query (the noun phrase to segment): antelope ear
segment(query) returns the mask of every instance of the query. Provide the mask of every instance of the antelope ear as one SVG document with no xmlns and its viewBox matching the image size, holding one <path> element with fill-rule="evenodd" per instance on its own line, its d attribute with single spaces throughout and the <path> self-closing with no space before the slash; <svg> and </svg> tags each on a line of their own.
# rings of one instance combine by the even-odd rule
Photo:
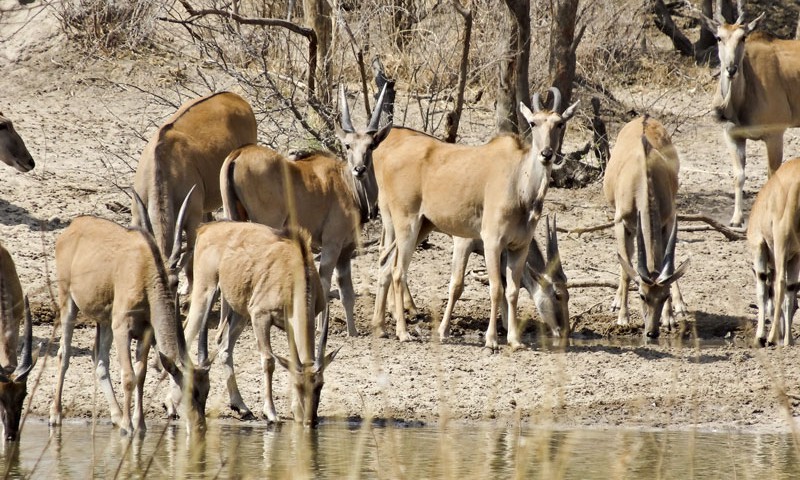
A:
<svg viewBox="0 0 800 480">
<path fill-rule="evenodd" d="M 658 282 L 660 285 L 664 286 L 669 285 L 673 283 L 683 276 L 686 272 L 690 263 L 691 258 L 686 259 L 676 270 L 672 275 L 665 279 Z"/>
<path fill-rule="evenodd" d="M 284 357 L 277 355 L 273 353 L 272 356 L 277 362 L 281 366 L 288 371 L 290 371 L 290 362 Z"/>
<path fill-rule="evenodd" d="M 622 267 L 629 276 L 638 285 L 640 282 L 640 277 L 638 273 L 626 259 L 624 259 L 618 252 L 618 259 Z"/>
<path fill-rule="evenodd" d="M 182 373 L 180 369 L 174 361 L 159 351 L 159 357 L 162 365 L 167 373 L 176 378 L 182 378 Z"/>
<path fill-rule="evenodd" d="M 521 101 L 519 105 L 520 111 L 528 123 L 532 125 L 534 122 L 534 113 L 523 103 Z"/>
<path fill-rule="evenodd" d="M 331 352 L 326 355 L 323 360 L 322 365 L 316 368 L 315 373 L 318 373 L 326 369 L 330 363 L 332 363 L 336 356 L 343 346 L 343 345 Z"/>
<path fill-rule="evenodd" d="M 577 100 L 577 101 L 567 108 L 562 114 L 562 119 L 565 121 L 571 119 L 574 114 L 577 107 L 581 100 Z"/>
<path fill-rule="evenodd" d="M 373 136 L 373 139 L 371 147 L 374 149 L 378 147 L 388 136 L 393 126 L 391 123 L 379 129 Z"/>
<path fill-rule="evenodd" d="M 334 132 L 338 139 L 344 143 L 344 139 L 346 138 L 347 132 L 346 132 L 342 129 L 338 123 L 337 122 L 334 126 Z"/>
<path fill-rule="evenodd" d="M 752 32 L 757 26 L 760 21 L 765 15 L 766 12 L 762 12 L 759 16 L 747 24 L 745 27 L 746 34 L 748 34 Z"/>
<path fill-rule="evenodd" d="M 19 384 L 19 383 L 23 383 L 26 381 L 29 374 L 32 370 L 34 365 L 33 364 L 29 366 L 24 370 L 18 373 L 15 372 L 15 376 L 14 377 L 13 382 Z"/>
</svg>

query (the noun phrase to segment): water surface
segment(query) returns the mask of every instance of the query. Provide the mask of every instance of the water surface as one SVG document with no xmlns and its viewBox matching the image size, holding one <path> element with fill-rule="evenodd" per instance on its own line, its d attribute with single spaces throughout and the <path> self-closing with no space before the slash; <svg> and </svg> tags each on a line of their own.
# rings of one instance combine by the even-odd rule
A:
<svg viewBox="0 0 800 480">
<path fill-rule="evenodd" d="M 327 421 L 314 431 L 288 423 L 276 425 L 234 423 L 211 421 L 205 437 L 189 438 L 181 426 L 152 423 L 144 438 L 121 438 L 118 430 L 107 424 L 69 423 L 51 434 L 44 420 L 32 419 L 25 425 L 19 450 L 8 444 L 0 457 L 11 478 L 183 478 L 555 478 L 581 479 L 590 478 L 800 478 L 800 456 L 790 434 L 761 433 L 595 429 L 551 430 L 490 425 L 412 426 L 396 422 Z"/>
</svg>

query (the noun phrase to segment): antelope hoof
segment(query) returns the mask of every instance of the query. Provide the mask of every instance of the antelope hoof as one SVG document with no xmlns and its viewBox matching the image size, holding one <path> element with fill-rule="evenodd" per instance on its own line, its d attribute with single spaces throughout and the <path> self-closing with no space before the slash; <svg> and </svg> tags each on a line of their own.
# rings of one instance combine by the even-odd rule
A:
<svg viewBox="0 0 800 480">
<path fill-rule="evenodd" d="M 252 412 L 243 404 L 239 405 L 232 403 L 228 405 L 231 410 L 239 415 L 240 420 L 255 420 L 256 418 Z"/>
<path fill-rule="evenodd" d="M 262 412 L 262 414 L 265 420 L 269 423 L 274 424 L 279 423 L 277 415 L 275 412 L 270 412 L 264 411 L 266 412 Z"/>
<path fill-rule="evenodd" d="M 358 330 L 354 327 L 352 329 L 348 328 L 348 336 L 353 337 L 358 337 L 359 335 L 359 334 Z"/>
<path fill-rule="evenodd" d="M 512 352 L 514 352 L 525 349 L 527 348 L 525 344 L 522 343 L 517 341 L 509 342 L 509 346 Z"/>
<path fill-rule="evenodd" d="M 380 326 L 382 327 L 375 327 L 373 331 L 373 335 L 377 338 L 388 338 L 388 335 L 384 327 Z"/>
<path fill-rule="evenodd" d="M 760 338 L 756 337 L 752 345 L 756 348 L 763 348 L 767 346 L 766 338 Z"/>
<path fill-rule="evenodd" d="M 626 318 L 618 318 L 616 322 L 616 325 L 621 326 L 625 326 L 629 325 L 629 320 Z"/>
<path fill-rule="evenodd" d="M 497 342 L 497 340 L 487 340 L 483 350 L 486 350 L 490 352 L 490 353 L 494 353 L 499 352 L 499 346 Z"/>
<path fill-rule="evenodd" d="M 414 338 L 409 332 L 405 331 L 406 332 L 397 332 L 397 336 L 400 342 L 407 342 L 415 340 L 414 339 Z"/>
<path fill-rule="evenodd" d="M 51 427 L 58 427 L 61 425 L 62 421 L 61 417 L 61 413 L 60 412 L 58 413 L 51 413 L 48 424 Z"/>
</svg>

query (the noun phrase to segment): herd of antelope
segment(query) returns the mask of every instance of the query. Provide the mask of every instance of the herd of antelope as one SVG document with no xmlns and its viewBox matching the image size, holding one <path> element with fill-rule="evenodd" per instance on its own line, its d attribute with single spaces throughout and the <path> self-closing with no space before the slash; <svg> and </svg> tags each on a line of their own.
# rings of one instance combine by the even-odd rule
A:
<svg viewBox="0 0 800 480">
<path fill-rule="evenodd" d="M 372 329 L 376 336 L 387 336 L 385 317 L 387 302 L 396 322 L 395 336 L 403 342 L 412 339 L 404 318 L 414 307 L 406 276 L 415 247 L 435 230 L 453 236 L 453 262 L 447 307 L 437 333 L 440 339 L 447 338 L 454 304 L 461 295 L 467 258 L 473 251 L 486 257 L 491 305 L 485 348 L 498 349 L 497 316 L 503 318 L 510 348 L 522 347 L 522 332 L 516 314 L 519 289 L 525 287 L 554 337 L 569 337 L 568 291 L 558 248 L 555 217 L 547 218 L 544 250 L 533 239 L 568 120 L 575 114 L 579 102 L 562 108 L 560 91 L 551 87 L 552 108 L 545 108 L 538 93 L 520 110 L 530 127 L 530 143 L 515 135 L 499 135 L 479 147 L 447 143 L 414 129 L 380 125 L 383 91 L 365 129 L 353 127 L 343 86 L 340 90 L 341 125 L 335 128 L 346 158 L 325 151 L 288 156 L 257 144 L 257 124 L 249 103 L 236 94 L 224 92 L 186 102 L 155 133 L 141 154 L 134 180 L 130 228 L 93 216 L 76 217 L 57 239 L 55 253 L 61 329 L 56 389 L 50 412 L 51 425 L 62 422 L 61 398 L 77 313 L 81 311 L 97 324 L 92 358 L 99 384 L 108 401 L 112 420 L 124 434 L 144 430 L 143 391 L 149 349 L 154 346 L 172 385 L 164 403 L 170 416 L 181 416 L 191 430 L 204 429 L 209 380 L 208 318 L 218 297 L 221 303 L 217 354 L 224 367 L 231 408 L 243 418 L 254 417 L 240 394 L 234 373 L 233 348 L 247 324 L 252 324 L 265 375 L 263 415 L 272 422 L 278 419 L 272 396 L 272 379 L 276 363 L 288 370 L 293 388 L 292 411 L 295 421 L 315 425 L 325 370 L 339 351 L 326 352 L 332 275 L 335 269 L 349 336 L 357 335 L 350 261 L 359 243 L 360 226 L 379 211 L 383 229 Z M 800 42 L 771 39 L 753 32 L 763 15 L 748 23 L 703 17 L 703 24 L 718 38 L 721 75 L 713 103 L 734 153 L 735 206 L 731 224 L 741 226 L 745 139 L 766 141 L 770 176 L 753 203 L 746 234 L 752 251 L 759 311 L 756 344 L 792 344 L 791 326 L 800 280 L 800 157 L 782 164 L 782 137 L 786 128 L 800 126 Z M 629 323 L 627 300 L 630 279 L 639 286 L 645 338 L 658 338 L 660 326 L 674 327 L 676 315 L 687 311 L 676 281 L 688 270 L 688 260 L 676 267 L 677 215 L 680 158 L 665 127 L 646 114 L 628 123 L 618 134 L 604 177 L 603 192 L 613 211 L 621 280 L 611 309 L 618 310 L 617 324 Z M 10 254 L 0 245 L 0 411 L 7 439 L 17 439 L 28 374 L 33 366 L 31 315 Z M 0 160 L 24 172 L 34 169 L 34 161 L 9 120 L 0 114 Z M 113 342 L 118 352 L 124 403 L 119 406 L 110 378 L 109 351 Z M 273 324 L 287 332 L 289 358 L 272 353 L 270 332 Z M 185 325 L 181 319 L 177 277 L 184 271 L 190 302 Z M 17 362 L 18 330 L 24 317 L 21 360 Z M 188 344 L 198 337 L 197 360 L 190 359 Z M 226 220 L 212 221 L 211 213 L 222 207 Z M 764 334 L 767 316 L 771 318 L 769 337 Z M 129 353 L 136 338 L 135 361 Z"/>
</svg>

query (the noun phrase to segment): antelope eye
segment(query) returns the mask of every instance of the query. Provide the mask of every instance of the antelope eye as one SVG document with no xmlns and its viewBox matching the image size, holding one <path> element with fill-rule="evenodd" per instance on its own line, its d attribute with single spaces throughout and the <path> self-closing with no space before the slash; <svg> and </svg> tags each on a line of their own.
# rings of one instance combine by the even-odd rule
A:
<svg viewBox="0 0 800 480">
<path fill-rule="evenodd" d="M 721 42 L 721 37 L 720 37 L 716 35 L 714 37 L 717 42 Z"/>
</svg>

